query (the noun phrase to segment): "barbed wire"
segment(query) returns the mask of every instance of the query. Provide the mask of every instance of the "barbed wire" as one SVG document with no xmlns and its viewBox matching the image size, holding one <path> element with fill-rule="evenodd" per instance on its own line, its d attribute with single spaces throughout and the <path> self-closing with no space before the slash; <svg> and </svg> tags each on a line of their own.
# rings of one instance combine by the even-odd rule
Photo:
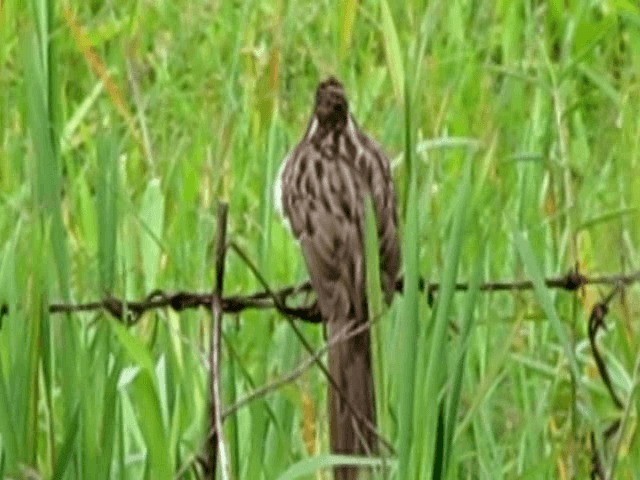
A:
<svg viewBox="0 0 640 480">
<path fill-rule="evenodd" d="M 104 310 L 115 318 L 130 324 L 137 322 L 141 316 L 151 310 L 169 308 L 179 312 L 190 309 L 210 308 L 213 298 L 213 293 L 181 291 L 170 293 L 158 289 L 153 291 L 142 300 L 134 301 L 125 300 L 109 295 L 100 300 L 83 303 L 54 303 L 49 306 L 49 312 L 53 314 L 76 313 L 100 310 Z M 283 287 L 277 290 L 264 290 L 246 295 L 229 295 L 221 299 L 222 312 L 226 314 L 235 314 L 250 309 L 262 310 L 274 309 L 285 315 L 305 322 L 318 323 L 322 321 L 320 313 L 314 300 L 301 306 L 289 306 L 294 299 L 313 294 L 309 281 L 300 284 Z M 574 291 L 587 286 L 625 286 L 640 282 L 640 270 L 629 274 L 620 274 L 589 276 L 573 270 L 562 276 L 553 277 L 544 279 L 546 287 L 570 291 Z M 532 280 L 516 280 L 514 281 L 493 281 L 482 283 L 479 290 L 486 292 L 515 291 L 533 290 L 534 286 Z M 420 278 L 419 285 L 420 289 L 425 292 L 430 304 L 441 286 L 439 283 L 431 283 Z M 460 282 L 455 284 L 455 291 L 465 291 L 469 289 L 468 283 Z M 401 277 L 396 283 L 396 291 L 403 292 L 404 281 Z M 0 309 L 0 315 L 8 313 L 8 308 L 4 304 Z"/>
</svg>

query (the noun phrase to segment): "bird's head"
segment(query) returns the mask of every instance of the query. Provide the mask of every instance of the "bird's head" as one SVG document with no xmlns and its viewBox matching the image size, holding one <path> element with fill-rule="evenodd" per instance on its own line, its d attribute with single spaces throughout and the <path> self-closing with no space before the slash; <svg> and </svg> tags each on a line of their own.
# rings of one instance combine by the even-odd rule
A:
<svg viewBox="0 0 640 480">
<path fill-rule="evenodd" d="M 319 84 L 316 93 L 315 114 L 320 126 L 324 128 L 343 127 L 346 125 L 349 113 L 348 104 L 342 85 L 335 77 L 331 76 Z"/>
</svg>

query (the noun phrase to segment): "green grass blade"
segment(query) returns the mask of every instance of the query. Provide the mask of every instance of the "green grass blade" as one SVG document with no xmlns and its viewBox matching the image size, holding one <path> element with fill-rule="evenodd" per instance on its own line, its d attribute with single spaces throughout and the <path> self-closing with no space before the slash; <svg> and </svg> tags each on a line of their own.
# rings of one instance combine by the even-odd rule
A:
<svg viewBox="0 0 640 480">
<path fill-rule="evenodd" d="M 109 320 L 112 330 L 128 354 L 140 368 L 132 382 L 132 390 L 137 419 L 148 450 L 148 466 L 152 478 L 165 479 L 172 478 L 173 470 L 172 463 L 174 458 L 169 449 L 169 439 L 163 422 L 161 405 L 153 361 L 147 349 L 141 341 L 135 337 L 122 325 L 114 320 Z"/>
<path fill-rule="evenodd" d="M 381 284 L 379 248 L 376 219 L 371 197 L 367 195 L 365 199 L 365 265 L 367 288 L 367 296 L 369 312 L 369 319 L 373 321 L 379 319 L 384 310 L 382 289 Z M 376 405 L 378 412 L 377 418 L 384 417 L 384 412 L 388 412 L 388 399 L 386 394 L 389 382 L 387 369 L 389 364 L 384 358 L 384 345 L 386 338 L 383 333 L 385 328 L 377 322 L 372 329 L 373 361 L 374 366 L 376 391 Z"/>
<path fill-rule="evenodd" d="M 69 467 L 73 460 L 73 453 L 76 445 L 78 434 L 78 426 L 80 418 L 80 409 L 78 407 L 71 416 L 72 422 L 66 426 L 65 438 L 59 451 L 57 459 L 53 471 L 52 478 L 59 479 L 64 478 L 65 473 Z"/>
<path fill-rule="evenodd" d="M 156 281 L 160 265 L 160 257 L 162 250 L 162 246 L 161 242 L 164 225 L 164 210 L 165 198 L 158 179 L 151 179 L 148 184 L 142 199 L 142 204 L 140 208 L 140 220 L 145 227 L 145 231 L 140 240 L 140 249 L 144 274 L 145 289 L 148 292 L 154 289 L 156 285 Z"/>
<path fill-rule="evenodd" d="M 51 233 L 50 238 L 58 273 L 59 287 L 64 298 L 69 299 L 69 260 L 66 237 L 66 231 L 62 220 L 60 167 L 52 132 L 54 123 L 52 111 L 55 107 L 51 102 L 50 82 L 48 66 L 49 52 L 47 45 L 49 33 L 45 30 L 42 34 L 44 38 L 41 49 L 35 34 L 25 34 L 22 38 L 27 111 L 27 117 L 30 134 L 36 156 L 33 174 L 35 201 L 38 210 L 44 219 L 51 218 Z M 45 11 L 43 15 L 49 15 Z"/>
<path fill-rule="evenodd" d="M 18 457 L 18 441 L 15 423 L 5 379 L 3 368 L 2 356 L 0 356 L 0 427 L 2 446 L 1 452 L 3 460 L 3 467 L 11 471 Z"/>
<path fill-rule="evenodd" d="M 447 328 L 449 321 L 459 262 L 464 236 L 468 206 L 468 201 L 471 190 L 471 176 L 472 156 L 469 155 L 464 168 L 464 172 L 456 195 L 454 215 L 452 221 L 452 227 L 447 239 L 447 249 L 444 267 L 437 296 L 437 303 L 434 315 L 433 330 L 429 346 L 429 352 L 426 367 L 427 371 L 424 398 L 428 403 L 424 407 L 429 409 L 426 418 L 426 430 L 425 434 L 427 441 L 435 436 L 438 419 L 438 414 L 433 407 L 429 408 L 428 405 L 433 405 L 440 397 L 441 390 L 448 375 L 448 367 L 446 363 Z M 427 446 L 427 458 L 433 458 L 434 452 L 431 447 Z"/>
<path fill-rule="evenodd" d="M 139 425 L 142 431 L 148 451 L 148 466 L 151 479 L 173 479 L 173 456 L 169 449 L 169 440 L 162 420 L 161 405 L 153 376 L 146 370 L 140 370 L 133 383 L 133 391 L 135 399 L 135 404 Z"/>
<path fill-rule="evenodd" d="M 563 348 L 572 373 L 576 381 L 580 378 L 576 358 L 565 328 L 560 319 L 556 310 L 551 294 L 545 284 L 543 274 L 533 252 L 530 244 L 524 235 L 518 229 L 514 228 L 514 240 L 520 257 L 524 264 L 528 276 L 533 283 L 534 288 L 534 292 L 558 339 Z"/>
<path fill-rule="evenodd" d="M 271 121 L 268 137 L 268 143 L 266 159 L 266 164 L 264 168 L 264 181 L 262 195 L 262 203 L 261 207 L 262 213 L 262 238 L 260 252 L 260 263 L 264 275 L 269 279 L 269 263 L 271 248 L 271 231 L 273 211 L 273 193 L 274 173 L 277 155 L 276 151 L 278 135 L 277 134 L 279 124 L 277 110 L 274 110 Z"/>
<path fill-rule="evenodd" d="M 347 57 L 347 53 L 353 41 L 353 30 L 357 15 L 358 1 L 356 0 L 347 0 L 340 2 L 341 10 L 341 14 L 337 17 L 341 20 L 340 27 L 339 50 L 339 55 L 341 59 L 345 59 Z"/>
<path fill-rule="evenodd" d="M 278 477 L 278 480 L 292 480 L 300 478 L 309 478 L 309 476 L 313 476 L 323 470 L 328 470 L 333 467 L 337 466 L 346 465 L 361 467 L 382 468 L 388 468 L 394 464 L 379 458 L 360 457 L 344 455 L 330 454 L 324 454 L 302 460 L 294 464 L 290 467 L 282 475 Z"/>
<path fill-rule="evenodd" d="M 371 198 L 368 194 L 365 200 L 365 245 L 367 293 L 367 297 L 369 305 L 369 318 L 374 319 L 382 313 L 383 307 L 383 302 L 380 278 L 380 262 L 376 219 Z"/>
<path fill-rule="evenodd" d="M 100 287 L 100 292 L 112 292 L 114 285 L 117 252 L 118 187 L 118 149 L 114 136 L 98 137 L 97 144 L 97 166 L 96 193 L 96 207 L 98 234 L 98 264 Z"/>
<path fill-rule="evenodd" d="M 412 447 L 415 432 L 414 409 L 416 358 L 419 324 L 422 320 L 420 316 L 418 283 L 419 277 L 419 246 L 420 228 L 418 212 L 418 202 L 415 178 L 410 185 L 408 197 L 404 239 L 404 268 L 405 274 L 404 299 L 402 303 L 402 312 L 397 326 L 401 328 L 399 344 L 404 346 L 399 356 L 398 367 L 396 374 L 399 392 L 398 419 L 398 436 L 399 478 L 413 478 L 412 463 L 413 456 Z"/>
<path fill-rule="evenodd" d="M 405 76 L 399 39 L 397 31 L 391 11 L 387 0 L 382 0 L 380 4 L 381 11 L 382 33 L 384 48 L 393 88 L 399 106 L 403 104 L 405 83 Z"/>
<path fill-rule="evenodd" d="M 442 476 L 438 476 L 434 475 L 434 479 L 443 478 L 447 478 L 447 470 L 451 461 L 453 440 L 458 416 L 462 387 L 466 364 L 465 361 L 471 338 L 471 333 L 474 323 L 474 311 L 481 281 L 482 267 L 484 256 L 480 253 L 477 258 L 475 266 L 469 282 L 469 289 L 466 295 L 466 301 L 461 319 L 462 325 L 462 331 L 458 342 L 459 344 L 458 350 L 456 355 L 457 361 L 454 367 L 454 373 L 450 377 L 452 380 L 449 391 L 446 415 L 445 442 L 443 448 L 443 454 L 444 460 L 443 465 Z"/>
</svg>

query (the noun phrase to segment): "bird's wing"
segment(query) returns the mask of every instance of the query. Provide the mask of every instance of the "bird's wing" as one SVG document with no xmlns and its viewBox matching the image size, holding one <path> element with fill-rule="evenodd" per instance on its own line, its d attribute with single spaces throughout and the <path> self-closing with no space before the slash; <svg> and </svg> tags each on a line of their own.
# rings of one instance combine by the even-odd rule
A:
<svg viewBox="0 0 640 480">
<path fill-rule="evenodd" d="M 321 313 L 326 320 L 338 319 L 343 320 L 350 318 L 363 320 L 366 316 L 366 306 L 364 284 L 364 264 L 362 250 L 363 184 L 348 165 L 336 158 L 326 161 L 321 151 L 302 149 L 294 152 L 283 172 L 282 199 L 284 213 L 289 219 L 293 232 L 300 242 L 312 285 L 317 296 Z"/>
</svg>

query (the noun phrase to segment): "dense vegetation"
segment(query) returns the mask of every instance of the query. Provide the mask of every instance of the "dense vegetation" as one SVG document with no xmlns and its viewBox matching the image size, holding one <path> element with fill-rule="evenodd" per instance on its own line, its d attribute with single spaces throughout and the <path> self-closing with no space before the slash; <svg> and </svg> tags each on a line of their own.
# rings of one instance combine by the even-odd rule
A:
<svg viewBox="0 0 640 480">
<path fill-rule="evenodd" d="M 611 287 L 588 287 L 575 293 L 543 288 L 542 278 L 564 274 L 577 265 L 585 275 L 636 271 L 640 263 L 640 6 L 626 0 L 496 0 L 322 1 L 22 2 L 0 1 L 0 301 L 9 307 L 0 327 L 0 478 L 172 478 L 178 472 L 195 479 L 194 459 L 202 450 L 208 422 L 208 349 L 211 320 L 207 310 L 154 310 L 128 329 L 103 312 L 50 316 L 47 305 L 55 301 L 85 302 L 108 295 L 140 299 L 155 289 L 211 291 L 216 199 L 229 201 L 229 236 L 249 253 L 273 288 L 306 279 L 300 251 L 273 211 L 271 186 L 281 160 L 304 132 L 317 82 L 331 73 L 343 80 L 357 119 L 382 143 L 392 160 L 400 200 L 407 288 L 374 327 L 380 429 L 398 452 L 384 461 L 394 478 L 588 478 L 596 451 L 602 471 L 617 478 L 639 478 L 640 444 L 637 428 L 640 407 L 639 290 L 633 286 L 612 301 L 607 332 L 598 341 L 623 409 L 617 409 L 598 374 L 586 332 L 591 308 Z M 327 455 L 326 384 L 318 369 L 311 369 L 294 382 L 247 405 L 225 421 L 225 436 L 235 478 L 270 479 L 299 472 L 315 479 L 315 471 L 336 459 Z M 290 371 L 308 357 L 285 320 L 272 311 L 252 311 L 224 318 L 222 367 L 224 406 Z M 249 293 L 261 287 L 239 256 L 228 254 L 225 292 Z M 476 292 L 479 281 L 534 279 L 535 290 L 515 293 Z M 418 275 L 443 285 L 432 308 L 415 287 Z M 324 344 L 322 328 L 304 323 L 299 326 L 316 349 Z M 471 281 L 471 292 L 452 293 L 455 281 Z M 616 419 L 622 423 L 613 436 L 604 433 Z"/>
</svg>

